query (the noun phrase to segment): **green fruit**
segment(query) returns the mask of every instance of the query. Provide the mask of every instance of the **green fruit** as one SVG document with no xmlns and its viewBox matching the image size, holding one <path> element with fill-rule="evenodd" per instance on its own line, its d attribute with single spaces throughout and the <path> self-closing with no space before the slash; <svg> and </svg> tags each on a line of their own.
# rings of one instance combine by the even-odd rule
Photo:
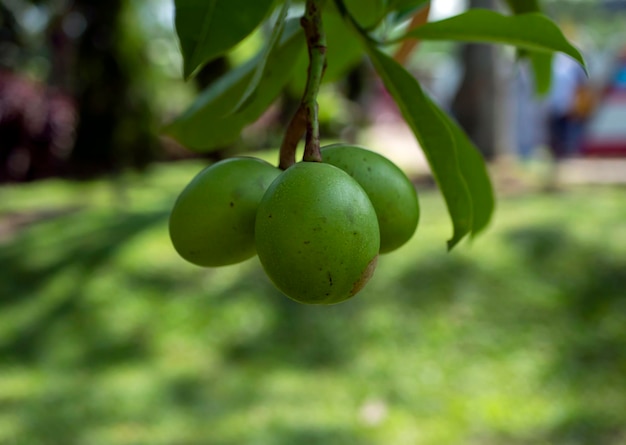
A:
<svg viewBox="0 0 626 445">
<path fill-rule="evenodd" d="M 238 263 L 255 255 L 254 232 L 254 224 L 258 205 L 267 188 L 282 171 L 261 160 L 241 157 L 228 159 L 218 162 L 201 171 L 186 187 L 179 196 L 170 215 L 169 230 L 171 241 L 181 257 L 194 264 L 207 267 L 221 266 Z"/>
<path fill-rule="evenodd" d="M 335 144 L 322 149 L 322 157 L 324 162 L 338 167 L 346 172 L 360 184 L 367 194 L 375 209 L 378 219 L 381 241 L 380 252 L 385 253 L 395 250 L 407 242 L 415 232 L 418 223 L 420 211 L 417 195 L 415 188 L 405 174 L 391 161 L 379 154 L 360 147 L 340 144 Z"/>
<path fill-rule="evenodd" d="M 346 173 L 328 164 L 303 162 L 290 167 L 271 184 L 261 201 L 257 214 L 255 230 L 257 251 L 261 262 L 268 276 L 281 291 L 296 301 L 312 304 L 334 304 L 352 297 L 362 288 L 372 275 L 375 267 L 379 248 L 379 229 L 374 208 L 362 188 Z"/>
</svg>

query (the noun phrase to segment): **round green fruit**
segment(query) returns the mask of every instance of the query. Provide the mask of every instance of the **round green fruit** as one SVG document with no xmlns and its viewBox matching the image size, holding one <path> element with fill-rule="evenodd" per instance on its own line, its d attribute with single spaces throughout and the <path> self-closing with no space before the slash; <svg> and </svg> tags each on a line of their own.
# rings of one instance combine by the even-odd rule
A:
<svg viewBox="0 0 626 445">
<path fill-rule="evenodd" d="M 379 230 L 375 211 L 365 192 L 348 174 L 330 164 L 303 162 L 292 166 L 274 181 L 265 194 L 259 206 L 256 219 L 255 232 L 258 256 L 268 276 L 283 293 L 297 301 L 310 304 L 334 304 L 354 296 L 366 283 L 372 275 L 375 268 L 379 247 Z"/>
<path fill-rule="evenodd" d="M 212 267 L 235 264 L 255 255 L 254 226 L 258 205 L 265 191 L 275 178 L 280 175 L 281 170 L 259 159 L 242 157 L 227 159 L 216 163 L 203 170 L 187 185 L 178 198 L 170 215 L 169 230 L 171 240 L 176 250 L 184 259 L 199 266 Z"/>
<path fill-rule="evenodd" d="M 413 236 L 418 223 L 420 212 L 416 189 L 403 171 L 387 158 L 375 152 L 356 146 L 337 144 L 322 148 L 322 154 L 323 162 L 336 166 L 346 172 L 356 180 L 366 192 L 376 212 L 380 229 L 380 252 L 385 253 L 395 250 L 404 244 Z"/>
</svg>

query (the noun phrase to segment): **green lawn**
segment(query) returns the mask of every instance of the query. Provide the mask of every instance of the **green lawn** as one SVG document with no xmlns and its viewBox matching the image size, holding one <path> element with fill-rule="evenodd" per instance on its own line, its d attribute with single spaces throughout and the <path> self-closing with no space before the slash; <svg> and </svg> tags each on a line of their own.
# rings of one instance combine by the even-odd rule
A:
<svg viewBox="0 0 626 445">
<path fill-rule="evenodd" d="M 255 259 L 224 269 L 203 269 L 187 264 L 172 251 L 167 235 L 167 214 L 178 192 L 200 167 L 185 163 L 155 169 L 146 177 L 128 177 L 116 186 L 101 182 L 78 185 L 55 181 L 0 189 L 0 222 L 22 221 L 23 227 L 0 243 L 0 444 L 15 445 L 309 445 L 404 445 L 616 445 L 626 443 L 626 198 L 623 189 L 599 188 L 501 198 L 495 222 L 485 234 L 447 254 L 444 243 L 452 230 L 440 197 L 434 190 L 421 191 L 422 218 L 418 232 L 408 246 L 381 258 L 375 277 L 360 295 L 338 306 L 314 307 L 296 304 L 274 289 Z M 34 223 L 23 216 L 42 217 Z"/>
</svg>

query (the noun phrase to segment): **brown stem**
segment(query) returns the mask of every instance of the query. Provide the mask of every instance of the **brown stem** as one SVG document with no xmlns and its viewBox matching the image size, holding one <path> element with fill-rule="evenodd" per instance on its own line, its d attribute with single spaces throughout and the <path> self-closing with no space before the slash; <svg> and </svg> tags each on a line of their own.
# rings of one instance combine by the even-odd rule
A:
<svg viewBox="0 0 626 445">
<path fill-rule="evenodd" d="M 316 101 L 312 104 L 305 104 L 304 108 L 306 117 L 306 130 L 305 147 L 303 156 L 303 160 L 309 162 L 321 162 L 322 160 L 320 146 L 319 121 L 318 120 L 318 105 Z"/>
<path fill-rule="evenodd" d="M 300 106 L 295 113 L 290 122 L 281 144 L 280 151 L 279 168 L 285 170 L 295 163 L 295 156 L 297 145 L 300 140 L 305 133 L 307 128 L 306 123 L 306 116 L 304 108 Z"/>
<path fill-rule="evenodd" d="M 288 127 L 280 151 L 280 168 L 285 169 L 295 163 L 295 153 L 298 142 L 306 130 L 306 141 L 303 161 L 321 162 L 320 142 L 317 97 L 326 66 L 326 42 L 322 24 L 321 6 L 322 0 L 307 0 L 305 13 L 300 22 L 306 36 L 309 58 L 309 63 L 306 87 L 300 105 Z"/>
</svg>

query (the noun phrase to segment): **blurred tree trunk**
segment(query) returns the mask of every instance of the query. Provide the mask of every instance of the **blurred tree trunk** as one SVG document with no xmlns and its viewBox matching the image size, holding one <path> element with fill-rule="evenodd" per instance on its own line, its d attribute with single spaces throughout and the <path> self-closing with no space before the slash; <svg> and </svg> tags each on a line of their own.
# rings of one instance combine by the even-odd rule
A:
<svg viewBox="0 0 626 445">
<path fill-rule="evenodd" d="M 496 113 L 498 88 L 497 87 L 497 61 L 496 50 L 493 45 L 467 44 L 462 47 L 461 54 L 462 64 L 464 68 L 464 76 L 452 104 L 452 111 L 459 123 L 478 147 L 486 159 L 493 159 L 497 153 L 498 135 L 496 129 L 496 124 L 499 120 Z M 470 0 L 470 7 L 479 8 L 496 9 L 496 0 Z"/>
<path fill-rule="evenodd" d="M 18 30 L 19 26 L 11 10 L 0 0 L 0 67 L 12 67 L 16 58 L 15 54 L 20 42 L 19 34 Z"/>
<path fill-rule="evenodd" d="M 70 155 L 68 174 L 75 177 L 86 177 L 108 172 L 117 172 L 126 167 L 141 169 L 154 160 L 158 153 L 156 140 L 152 126 L 152 116 L 141 74 L 143 67 L 141 48 L 123 46 L 128 44 L 121 36 L 126 32 L 137 32 L 122 29 L 121 20 L 125 4 L 124 0 L 93 1 L 89 0 L 75 0 L 72 13 L 84 16 L 86 26 L 79 38 L 74 63 L 79 124 L 77 129 L 75 146 Z"/>
</svg>

